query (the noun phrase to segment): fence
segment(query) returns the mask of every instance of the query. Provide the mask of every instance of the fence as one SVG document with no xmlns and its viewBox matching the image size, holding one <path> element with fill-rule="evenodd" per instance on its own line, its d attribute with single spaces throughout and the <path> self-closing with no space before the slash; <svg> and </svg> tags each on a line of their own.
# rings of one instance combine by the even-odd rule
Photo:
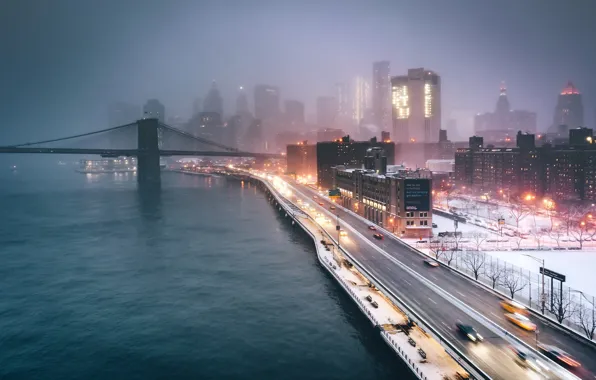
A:
<svg viewBox="0 0 596 380">
<path fill-rule="evenodd" d="M 457 248 L 451 246 L 444 250 L 440 247 L 433 247 L 432 241 L 428 246 L 430 255 L 436 258 L 443 263 L 467 274 L 478 281 L 539 312 L 553 319 L 590 339 L 594 339 L 596 335 L 596 310 L 595 297 L 569 287 L 544 275 L 544 290 L 542 275 L 516 266 L 480 251 Z M 544 312 L 542 301 L 544 296 Z"/>
</svg>

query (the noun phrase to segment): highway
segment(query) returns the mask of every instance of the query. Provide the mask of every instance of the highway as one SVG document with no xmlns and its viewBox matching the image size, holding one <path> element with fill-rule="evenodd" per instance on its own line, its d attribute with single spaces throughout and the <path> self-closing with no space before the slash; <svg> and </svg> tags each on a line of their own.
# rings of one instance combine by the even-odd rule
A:
<svg viewBox="0 0 596 380">
<path fill-rule="evenodd" d="M 380 241 L 373 238 L 373 231 L 368 230 L 368 223 L 338 207 L 332 213 L 340 215 L 340 226 L 344 222 L 353 227 L 362 236 L 352 233 L 349 228 L 345 228 L 349 235 L 344 241 L 344 247 L 391 290 L 408 302 L 427 320 L 435 322 L 434 327 L 439 330 L 444 337 L 451 340 L 454 344 L 489 375 L 496 379 L 509 379 L 536 378 L 534 373 L 517 365 L 509 349 L 509 343 L 501 337 L 496 335 L 455 305 L 422 282 L 420 276 L 439 287 L 530 345 L 536 345 L 536 335 L 532 332 L 527 332 L 505 320 L 504 313 L 499 304 L 500 298 L 468 279 L 444 267 L 430 268 L 424 264 L 422 256 L 411 251 L 396 240 L 388 237 Z M 582 367 L 572 373 L 583 379 L 596 379 L 596 349 L 576 338 L 536 318 L 532 318 L 540 330 L 539 338 L 541 342 L 555 345 L 565 350 L 582 363 Z M 475 344 L 462 337 L 456 330 L 455 325 L 456 321 L 474 326 L 485 339 L 483 343 Z M 316 192 L 307 186 L 293 184 L 297 196 L 306 195 L 303 200 L 312 205 L 317 205 L 313 198 Z M 329 213 L 330 200 L 320 197 L 316 199 L 325 203 L 324 208 Z M 398 265 L 396 261 L 412 269 L 417 275 L 413 275 Z M 328 231 L 335 237 L 335 221 L 328 227 Z"/>
</svg>

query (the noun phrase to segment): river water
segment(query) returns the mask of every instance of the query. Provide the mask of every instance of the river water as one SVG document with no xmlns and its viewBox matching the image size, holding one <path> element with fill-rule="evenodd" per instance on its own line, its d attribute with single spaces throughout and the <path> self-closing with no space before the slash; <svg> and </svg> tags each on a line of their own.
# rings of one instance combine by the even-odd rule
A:
<svg viewBox="0 0 596 380">
<path fill-rule="evenodd" d="M 310 239 L 283 219 L 256 188 L 231 180 L 164 173 L 160 188 L 139 188 L 133 175 L 85 176 L 65 166 L 45 170 L 5 171 L 0 172 L 0 290 L 0 379 L 315 379 L 410 379 L 414 378 L 330 275 L 319 265 Z"/>
</svg>

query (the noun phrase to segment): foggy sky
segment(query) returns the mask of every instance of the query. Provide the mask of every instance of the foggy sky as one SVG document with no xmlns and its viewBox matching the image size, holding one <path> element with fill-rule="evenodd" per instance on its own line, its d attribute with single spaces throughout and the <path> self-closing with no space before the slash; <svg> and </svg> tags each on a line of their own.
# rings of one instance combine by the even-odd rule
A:
<svg viewBox="0 0 596 380">
<path fill-rule="evenodd" d="M 482 1 L 472 0 L 306 1 L 93 0 L 0 0 L 0 145 L 107 128 L 107 105 L 112 101 L 126 101 L 141 105 L 149 98 L 158 98 L 166 105 L 166 115 L 190 116 L 193 100 L 206 94 L 212 80 L 216 80 L 222 92 L 226 114 L 234 110 L 237 86 L 243 85 L 249 89 L 251 109 L 253 85 L 263 83 L 280 86 L 283 99 L 296 99 L 306 102 L 307 114 L 314 114 L 314 98 L 319 95 L 333 95 L 333 84 L 361 75 L 371 80 L 373 60 L 391 60 L 391 75 L 404 74 L 408 68 L 423 67 L 436 70 L 442 77 L 443 125 L 449 117 L 457 118 L 463 138 L 471 132 L 471 119 L 476 112 L 493 111 L 501 79 L 506 82 L 512 107 L 538 112 L 538 130 L 544 130 L 551 121 L 557 95 L 569 79 L 584 93 L 585 120 L 593 127 L 596 102 L 596 25 L 593 21 L 596 2 L 589 0 L 534 0 Z"/>
</svg>

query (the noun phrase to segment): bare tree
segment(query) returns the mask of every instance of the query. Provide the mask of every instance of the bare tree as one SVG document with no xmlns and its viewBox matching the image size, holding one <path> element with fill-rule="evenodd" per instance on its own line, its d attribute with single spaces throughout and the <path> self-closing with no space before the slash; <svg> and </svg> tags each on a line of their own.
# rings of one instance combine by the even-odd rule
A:
<svg viewBox="0 0 596 380">
<path fill-rule="evenodd" d="M 585 333 L 587 338 L 594 339 L 596 330 L 596 314 L 594 305 L 587 305 L 580 303 L 577 311 L 577 315 L 579 320 L 580 325 Z"/>
<path fill-rule="evenodd" d="M 561 247 L 560 242 L 561 238 L 564 236 L 563 231 L 559 228 L 551 228 L 549 235 L 550 238 L 556 241 L 557 247 L 559 248 Z"/>
<path fill-rule="evenodd" d="M 505 272 L 505 268 L 503 266 L 499 267 L 498 261 L 494 262 L 491 260 L 486 267 L 484 272 L 486 275 L 491 281 L 491 285 L 494 290 L 496 286 L 499 283 Z"/>
<path fill-rule="evenodd" d="M 519 228 L 519 225 L 520 221 L 530 214 L 530 210 L 526 205 L 522 204 L 513 204 L 509 209 L 510 214 L 514 219 L 516 223 L 516 227 Z"/>
<path fill-rule="evenodd" d="M 585 239 L 591 238 L 594 234 L 594 230 L 588 225 L 590 224 L 583 222 L 585 221 L 581 221 L 573 224 L 570 229 L 570 236 L 574 238 L 578 242 L 581 250 L 583 247 L 583 243 L 587 240 Z"/>
<path fill-rule="evenodd" d="M 520 236 L 515 236 L 514 238 L 514 242 L 516 245 L 518 250 L 521 249 L 521 243 L 522 243 L 524 239 Z"/>
<path fill-rule="evenodd" d="M 487 234 L 482 233 L 478 232 L 474 232 L 472 235 L 472 239 L 476 249 L 476 251 L 480 251 L 481 245 L 485 242 L 487 238 Z"/>
<path fill-rule="evenodd" d="M 577 221 L 583 214 L 582 209 L 574 205 L 570 205 L 566 207 L 561 209 L 558 213 L 558 217 L 561 221 L 561 225 L 565 230 L 566 234 L 569 235 L 573 227 L 577 226 Z"/>
<path fill-rule="evenodd" d="M 514 295 L 519 291 L 524 289 L 527 285 L 523 279 L 520 273 L 518 273 L 513 269 L 507 269 L 503 276 L 502 283 L 509 291 L 512 299 L 514 299 Z"/>
<path fill-rule="evenodd" d="M 533 238 L 536 243 L 538 249 L 541 249 L 542 247 L 542 241 L 544 237 L 544 233 L 538 229 L 536 228 L 535 228 L 532 233 Z"/>
<path fill-rule="evenodd" d="M 458 252 L 452 247 L 451 247 L 445 251 L 444 256 L 448 266 L 450 266 L 453 260 L 455 260 L 457 256 Z"/>
<path fill-rule="evenodd" d="M 486 255 L 478 251 L 469 251 L 464 255 L 463 260 L 464 264 L 472 271 L 476 280 L 478 280 L 480 274 L 484 266 Z"/>
<path fill-rule="evenodd" d="M 573 315 L 575 311 L 575 305 L 567 290 L 562 292 L 558 289 L 553 289 L 552 294 L 550 295 L 553 302 L 551 311 L 552 315 L 553 313 L 560 324 L 566 319 Z"/>
<path fill-rule="evenodd" d="M 445 242 L 444 238 L 440 238 L 438 239 L 432 240 L 429 245 L 429 249 L 432 254 L 434 255 L 436 260 L 438 261 L 445 251 Z"/>
</svg>

